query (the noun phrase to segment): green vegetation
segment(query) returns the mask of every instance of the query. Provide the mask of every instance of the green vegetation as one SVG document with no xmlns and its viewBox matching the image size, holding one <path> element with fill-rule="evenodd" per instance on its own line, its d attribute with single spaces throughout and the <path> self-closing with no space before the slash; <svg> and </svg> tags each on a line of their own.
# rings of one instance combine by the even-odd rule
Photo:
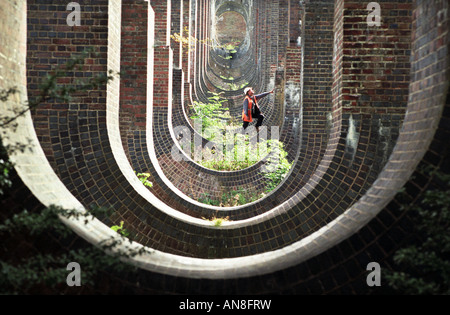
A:
<svg viewBox="0 0 450 315">
<path fill-rule="evenodd" d="M 149 173 L 136 173 L 135 171 L 135 173 L 140 181 L 144 184 L 144 186 L 151 188 L 153 187 L 153 183 L 148 180 L 149 177 L 151 177 L 151 174 Z"/>
<path fill-rule="evenodd" d="M 225 44 L 223 48 L 229 53 L 232 54 L 237 52 L 237 43 L 228 43 L 226 44 Z"/>
<path fill-rule="evenodd" d="M 250 190 L 245 190 L 241 188 L 241 189 L 229 191 L 224 191 L 218 200 L 214 198 L 208 194 L 202 194 L 198 199 L 199 202 L 209 205 L 213 206 L 222 207 L 234 207 L 242 205 L 253 202 L 265 196 L 265 193 L 256 194 Z"/>
<path fill-rule="evenodd" d="M 224 130 L 228 124 L 227 122 L 231 119 L 228 108 L 224 107 L 224 103 L 228 101 L 221 96 L 224 93 L 214 93 L 210 92 L 211 95 L 208 99 L 208 103 L 198 102 L 196 100 L 192 106 L 192 112 L 191 119 L 195 121 L 201 121 L 202 126 L 201 130 L 196 130 L 200 133 L 206 136 L 209 141 L 214 141 L 217 135 L 219 130 Z"/>
<path fill-rule="evenodd" d="M 203 40 L 200 40 L 195 37 L 190 35 L 188 27 L 185 27 L 182 33 L 175 33 L 169 37 L 176 42 L 181 43 L 184 48 L 195 49 L 196 44 L 202 44 L 206 45 L 211 48 L 220 48 L 224 49 L 229 53 L 237 53 L 236 49 L 240 43 L 239 41 L 234 41 L 220 45 L 219 45 L 211 39 L 207 38 Z"/>
<path fill-rule="evenodd" d="M 247 135 L 235 134 L 231 141 L 226 141 L 229 139 L 226 139 L 224 144 L 218 144 L 216 148 L 211 149 L 207 148 L 203 149 L 203 158 L 200 164 L 204 167 L 218 171 L 238 171 L 250 167 L 259 161 L 268 153 L 267 142 L 263 141 L 256 143 L 251 143 Z"/>
<path fill-rule="evenodd" d="M 277 140 L 268 140 L 260 139 L 256 142 L 250 140 L 250 135 L 246 134 L 228 134 L 227 130 L 240 127 L 240 125 L 233 126 L 228 110 L 222 106 L 226 101 L 220 94 L 212 93 L 213 96 L 209 98 L 209 102 L 205 103 L 195 102 L 193 106 L 193 112 L 195 113 L 191 118 L 195 121 L 201 120 L 201 132 L 204 138 L 214 144 L 214 145 L 201 148 L 201 159 L 197 162 L 206 168 L 218 171 L 239 171 L 250 167 L 262 160 L 266 159 L 264 162 L 266 169 L 264 173 L 264 177 L 266 188 L 266 194 L 275 189 L 283 180 L 292 166 L 292 163 L 288 161 L 286 152 L 283 143 Z M 256 200 L 262 197 L 261 195 L 256 197 L 236 191 L 224 192 L 221 198 L 214 197 L 209 195 L 196 198 L 199 201 L 206 204 L 215 206 L 228 207 L 242 205 Z M 195 149 L 191 143 L 191 152 L 192 158 L 196 158 L 193 153 Z"/>
<path fill-rule="evenodd" d="M 107 270 L 115 272 L 134 271 L 138 269 L 122 262 L 120 258 L 131 258 L 149 251 L 142 247 L 140 250 L 131 249 L 125 245 L 131 241 L 125 238 L 117 239 L 112 238 L 104 241 L 97 247 L 91 245 L 73 246 L 69 251 L 56 251 L 51 246 L 42 252 L 28 252 L 22 259 L 8 254 L 8 258 L 0 260 L 1 271 L 0 282 L 0 294 L 20 294 L 32 292 L 40 293 L 39 287 L 43 285 L 50 289 L 56 290 L 60 284 L 64 286 L 67 275 L 66 265 L 70 262 L 76 262 L 83 266 L 83 285 L 94 285 L 100 270 Z M 10 248 L 16 250 L 18 245 L 17 240 L 23 242 L 30 239 L 45 240 L 45 244 L 49 243 L 48 238 L 52 237 L 60 243 L 69 244 L 74 240 L 74 232 L 61 222 L 60 217 L 82 220 L 86 224 L 95 218 L 109 215 L 112 210 L 103 208 L 91 208 L 87 213 L 81 213 L 76 210 L 69 210 L 54 206 L 50 206 L 37 213 L 31 213 L 26 210 L 11 217 L 0 224 L 0 238 L 8 237 L 8 241 L 3 242 L 2 251 L 6 251 Z M 112 254 L 105 256 L 105 251 Z"/>
<path fill-rule="evenodd" d="M 233 56 L 236 52 L 237 54 L 237 48 L 239 43 L 228 43 L 218 48 L 221 48 L 225 50 L 226 54 L 226 56 L 224 57 L 220 55 L 217 55 L 221 58 L 227 60 L 233 59 Z"/>
<path fill-rule="evenodd" d="M 208 38 L 204 39 L 205 40 L 200 40 L 195 37 L 190 35 L 188 27 L 185 27 L 182 33 L 174 33 L 170 38 L 176 42 L 183 44 L 181 45 L 186 49 L 191 49 L 191 50 L 195 49 L 196 44 L 200 44 L 205 45 L 213 49 L 225 49 L 227 56 L 225 57 L 218 55 L 222 58 L 226 60 L 232 59 L 234 54 L 237 52 L 237 48 L 241 42 L 239 41 L 234 41 L 230 42 L 220 45 L 216 42 Z"/>
<path fill-rule="evenodd" d="M 209 205 L 223 207 L 234 207 L 250 203 L 262 198 L 276 188 L 284 179 L 292 167 L 292 163 L 287 160 L 287 153 L 284 149 L 282 141 L 270 140 L 265 143 L 259 143 L 252 145 L 248 143 L 243 145 L 236 144 L 231 151 L 231 160 L 224 157 L 218 160 L 210 159 L 205 159 L 200 162 L 201 165 L 219 171 L 232 171 L 242 169 L 253 165 L 266 155 L 268 157 L 264 164 L 265 170 L 263 173 L 264 177 L 265 193 L 256 194 L 251 190 L 246 190 L 242 189 L 223 192 L 221 197 L 218 199 L 208 194 L 204 194 L 197 198 L 199 202 Z M 242 147 L 244 151 L 243 153 L 244 159 L 238 159 L 237 155 L 237 151 L 242 151 Z M 270 146 L 265 147 L 269 142 Z"/>
<path fill-rule="evenodd" d="M 228 85 L 227 87 L 229 91 L 237 91 L 243 89 L 247 86 L 248 86 L 249 83 L 248 82 L 244 82 L 240 85 L 237 85 L 237 84 L 233 82 L 234 83 L 230 83 L 226 84 Z"/>
<path fill-rule="evenodd" d="M 127 238 L 131 237 L 130 236 L 130 232 L 129 232 L 125 229 L 124 228 L 124 221 L 121 221 L 119 226 L 116 225 L 111 227 L 112 230 Z"/>
<path fill-rule="evenodd" d="M 229 217 L 222 218 L 214 217 L 210 219 L 205 218 L 201 218 L 203 219 L 211 222 L 213 226 L 218 227 L 222 226 L 224 222 L 229 222 Z"/>
<path fill-rule="evenodd" d="M 93 206 L 85 212 L 53 206 L 30 212 L 26 209 L 13 215 L 3 211 L 2 220 L 0 224 L 0 235 L 2 242 L 0 249 L 0 294 L 42 294 L 44 288 L 46 293 L 58 293 L 67 291 L 66 278 L 68 274 L 66 267 L 69 262 L 78 262 L 83 267 L 82 282 L 84 287 L 98 283 L 101 272 L 133 272 L 138 269 L 122 262 L 122 258 L 130 258 L 149 252 L 143 247 L 138 250 L 132 249 L 126 245 L 131 243 L 130 239 L 124 237 L 128 232 L 119 226 L 117 230 L 121 236 L 107 239 L 94 246 L 79 239 L 72 230 L 62 222 L 61 218 L 77 220 L 87 224 L 96 218 L 108 219 L 112 214 L 112 210 Z M 84 64 L 84 60 L 91 54 L 96 54 L 90 49 L 77 56 L 72 56 L 65 65 L 45 77 L 40 87 L 39 95 L 17 110 L 10 113 L 0 113 L 0 127 L 13 129 L 18 127 L 17 122 L 18 118 L 46 101 L 53 99 L 63 102 L 70 102 L 72 94 L 93 89 L 108 83 L 114 76 L 112 71 L 84 80 L 75 80 L 73 84 L 58 85 L 58 80 L 76 68 L 81 69 Z M 18 143 L 4 146 L 5 135 L 0 135 L 0 197 L 8 199 L 14 175 L 14 165 L 10 161 L 8 155 L 18 151 L 24 151 L 30 149 L 26 144 Z M 0 101 L 6 102 L 10 96 L 18 92 L 16 87 L 0 91 Z"/>
<path fill-rule="evenodd" d="M 212 43 L 211 39 L 199 40 L 193 36 L 190 36 L 188 27 L 183 28 L 183 33 L 176 33 L 170 36 L 172 40 L 176 42 L 181 43 L 184 48 L 192 49 L 196 49 L 195 48 L 196 43 L 203 44 L 210 46 Z"/>
<path fill-rule="evenodd" d="M 424 192 L 422 200 L 409 209 L 414 218 L 414 228 L 417 239 L 407 246 L 397 251 L 393 259 L 397 270 L 384 273 L 388 284 L 394 291 L 401 294 L 416 295 L 450 295 L 450 176 L 430 167 L 424 171 L 427 176 L 433 176 L 435 187 Z"/>
<path fill-rule="evenodd" d="M 264 174 L 266 181 L 266 192 L 268 193 L 275 189 L 283 180 L 291 169 L 293 162 L 289 162 L 287 158 L 288 153 L 284 149 L 284 144 L 279 141 L 270 140 L 271 144 L 271 147 L 274 147 L 274 151 L 277 154 L 269 155 L 268 160 L 267 170 Z"/>
<path fill-rule="evenodd" d="M 10 179 L 10 171 L 11 171 L 13 167 L 13 163 L 11 163 L 7 157 L 7 151 L 5 147 L 3 146 L 1 136 L 0 138 L 0 196 L 4 194 L 4 190 L 3 189 L 11 187 L 12 183 Z"/>
</svg>

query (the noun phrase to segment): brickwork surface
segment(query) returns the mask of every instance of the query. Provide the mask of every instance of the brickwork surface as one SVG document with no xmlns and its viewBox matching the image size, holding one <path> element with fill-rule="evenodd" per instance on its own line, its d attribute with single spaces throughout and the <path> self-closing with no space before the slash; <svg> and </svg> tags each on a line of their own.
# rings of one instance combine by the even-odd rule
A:
<svg viewBox="0 0 450 315">
<path fill-rule="evenodd" d="M 411 218 L 400 210 L 400 201 L 394 195 L 403 186 L 412 205 L 428 188 L 432 180 L 420 171 L 426 166 L 448 166 L 449 107 L 449 74 L 450 11 L 446 0 L 420 1 L 381 1 L 381 26 L 367 26 L 368 11 L 366 2 L 341 0 L 300 1 L 288 0 L 261 1 L 247 0 L 238 2 L 217 0 L 156 1 L 128 0 L 116 1 L 84 0 L 80 26 L 68 27 L 66 6 L 55 0 L 30 0 L 22 8 L 7 0 L 0 8 L 1 15 L 19 16 L 26 11 L 26 47 L 18 48 L 26 62 L 26 85 L 29 99 L 36 98 L 43 77 L 89 46 L 94 49 L 81 68 L 68 74 L 57 83 L 63 85 L 105 73 L 112 67 L 122 72 L 111 85 L 76 94 L 70 101 L 49 100 L 32 112 L 32 123 L 43 152 L 59 182 L 86 208 L 92 205 L 112 207 L 115 211 L 111 217 L 99 219 L 108 226 L 123 221 L 138 242 L 164 253 L 199 259 L 244 258 L 253 255 L 272 255 L 282 262 L 284 256 L 291 257 L 291 248 L 319 234 L 313 255 L 307 259 L 284 263 L 278 269 L 272 265 L 250 267 L 249 276 L 237 279 L 227 272 L 221 280 L 194 279 L 190 273 L 165 274 L 150 270 L 124 275 L 102 274 L 103 283 L 121 283 L 116 286 L 85 286 L 82 293 L 104 292 L 219 294 L 291 293 L 306 294 L 345 294 L 378 293 L 366 285 L 366 265 L 374 260 L 390 268 L 394 251 L 411 238 Z M 249 205 L 227 209 L 205 206 L 193 200 L 206 191 L 217 197 L 226 189 L 242 189 L 259 193 L 263 190 L 260 164 L 241 171 L 226 173 L 207 170 L 189 158 L 174 160 L 172 154 L 179 140 L 175 127 L 184 126 L 187 133 L 201 143 L 206 143 L 195 131 L 189 115 L 191 101 L 205 101 L 210 91 L 224 92 L 232 115 L 239 120 L 243 97 L 243 86 L 252 86 L 260 92 L 275 88 L 276 93 L 260 103 L 266 116 L 265 127 L 278 126 L 293 166 L 288 176 L 273 193 Z M 170 35 L 187 28 L 192 36 L 202 41 L 214 35 L 213 20 L 229 9 L 244 16 L 248 29 L 245 39 L 232 59 L 223 59 L 224 52 L 199 42 L 190 49 L 170 39 Z M 45 207 L 24 174 L 14 174 L 14 185 L 1 200 L 1 218 L 5 219 L 25 207 L 34 212 Z M 25 67 L 5 57 L 13 55 L 14 38 L 1 37 L 0 50 L 0 82 L 3 89 L 8 79 L 26 86 L 14 73 Z M 150 172 L 153 188 L 143 191 L 134 188 L 127 174 L 133 171 Z M 49 235 L 47 244 L 35 240 L 18 240 L 17 256 L 27 247 L 39 249 L 62 246 Z M 231 222 L 217 229 L 201 217 L 229 217 Z M 17 32 L 17 27 L 6 20 L 0 26 L 1 33 Z M 227 88 L 234 81 L 240 89 Z M 83 242 L 76 237 L 73 244 Z"/>
</svg>

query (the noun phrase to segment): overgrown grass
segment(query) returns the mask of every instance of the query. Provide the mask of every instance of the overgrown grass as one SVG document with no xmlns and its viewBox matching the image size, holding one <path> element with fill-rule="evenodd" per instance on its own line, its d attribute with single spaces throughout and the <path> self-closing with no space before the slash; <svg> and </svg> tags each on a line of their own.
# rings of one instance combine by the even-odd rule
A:
<svg viewBox="0 0 450 315">
<path fill-rule="evenodd" d="M 254 202 L 261 198 L 265 197 L 265 193 L 258 194 L 253 191 L 246 189 L 241 188 L 236 190 L 236 189 L 228 191 L 223 191 L 221 196 L 219 198 L 215 198 L 209 194 L 205 193 L 201 194 L 197 201 L 208 205 L 220 207 L 234 207 L 243 205 Z"/>
<path fill-rule="evenodd" d="M 284 150 L 284 144 L 277 140 L 265 140 L 260 138 L 258 141 L 250 140 L 250 134 L 234 134 L 230 136 L 227 128 L 230 128 L 230 118 L 228 109 L 222 105 L 227 101 L 219 94 L 212 93 L 208 103 L 194 102 L 193 109 L 194 114 L 190 117 L 196 122 L 197 131 L 213 145 L 198 149 L 201 153 L 201 159 L 194 153 L 196 149 L 191 142 L 191 157 L 204 167 L 216 171 L 238 171 L 251 167 L 262 160 L 263 178 L 265 186 L 265 194 L 256 196 L 252 193 L 244 193 L 240 191 L 225 191 L 222 197 L 203 195 L 196 198 L 199 202 L 214 206 L 229 207 L 243 205 L 257 200 L 275 189 L 283 180 L 292 167 L 292 163 L 287 160 L 288 153 Z M 201 129 L 198 123 L 201 119 Z"/>
<path fill-rule="evenodd" d="M 202 159 L 200 162 L 201 165 L 207 168 L 218 171 L 238 171 L 252 166 L 263 159 L 267 154 L 271 152 L 271 148 L 268 146 L 269 142 L 264 140 L 252 144 L 247 136 L 241 135 L 235 135 L 234 140 L 230 144 L 227 140 L 224 144 L 219 144 L 212 149 L 206 148 L 202 150 Z"/>
</svg>

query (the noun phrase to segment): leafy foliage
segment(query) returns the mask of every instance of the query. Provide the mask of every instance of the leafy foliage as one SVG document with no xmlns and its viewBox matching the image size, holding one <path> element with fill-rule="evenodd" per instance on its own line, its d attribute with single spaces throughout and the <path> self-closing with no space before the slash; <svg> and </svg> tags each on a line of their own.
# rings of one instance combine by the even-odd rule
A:
<svg viewBox="0 0 450 315">
<path fill-rule="evenodd" d="M 119 226 L 116 225 L 111 227 L 112 230 L 118 233 L 123 236 L 128 238 L 130 235 L 130 234 L 124 227 L 124 221 L 121 221 Z"/>
<path fill-rule="evenodd" d="M 207 168 L 217 171 L 238 171 L 252 166 L 263 159 L 268 157 L 264 174 L 265 180 L 267 187 L 266 191 L 267 193 L 275 189 L 285 177 L 293 165 L 287 159 L 287 153 L 284 149 L 284 144 L 277 140 L 268 140 L 250 141 L 249 135 L 239 134 L 234 134 L 231 138 L 226 130 L 230 127 L 229 115 L 228 108 L 224 108 L 223 103 L 227 101 L 220 96 L 222 94 L 212 93 L 208 103 L 195 102 L 193 108 L 195 113 L 191 118 L 195 121 L 201 120 L 202 126 L 201 131 L 204 138 L 211 142 L 216 143 L 212 146 L 207 146 L 201 149 L 201 157 L 199 164 Z M 258 196 L 255 200 L 254 196 L 249 196 L 240 192 L 223 192 L 222 200 L 218 200 L 208 195 L 197 198 L 197 200 L 203 203 L 215 206 L 223 206 L 227 207 L 245 204 L 257 200 L 262 196 Z"/>
<path fill-rule="evenodd" d="M 2 143 L 1 136 L 0 139 L 0 196 L 4 194 L 4 190 L 2 189 L 6 188 L 11 187 L 12 183 L 10 179 L 10 171 L 13 167 L 13 163 L 10 162 L 7 156 L 7 152 Z"/>
<path fill-rule="evenodd" d="M 270 154 L 268 160 L 268 165 L 265 166 L 267 170 L 264 174 L 266 181 L 266 192 L 268 193 L 275 189 L 283 180 L 291 169 L 293 162 L 289 162 L 287 158 L 288 153 L 284 149 L 284 144 L 279 141 L 270 140 L 273 151 L 274 154 Z"/>
<path fill-rule="evenodd" d="M 229 217 L 222 218 L 220 217 L 214 217 L 210 219 L 204 218 L 203 218 L 204 220 L 209 221 L 211 222 L 213 226 L 218 227 L 222 226 L 224 222 L 229 222 Z"/>
<path fill-rule="evenodd" d="M 239 138 L 244 140 L 243 142 L 239 141 L 227 152 L 224 146 L 224 151 L 219 154 L 215 154 L 214 158 L 208 157 L 208 149 L 204 149 L 203 160 L 199 163 L 203 166 L 218 171 L 237 171 L 249 167 L 262 160 L 264 161 L 262 167 L 264 179 L 265 193 L 260 194 L 256 194 L 250 190 L 241 189 L 237 190 L 223 192 L 221 197 L 218 199 L 206 194 L 201 195 L 197 200 L 202 203 L 214 206 L 225 207 L 234 207 L 250 203 L 262 198 L 276 188 L 283 180 L 291 169 L 293 163 L 288 161 L 287 157 L 288 153 L 284 149 L 283 143 L 277 140 L 261 140 L 256 143 L 250 143 L 248 139 L 243 135 L 235 135 Z"/>
<path fill-rule="evenodd" d="M 196 122 L 201 122 L 202 129 L 197 131 L 202 133 L 209 141 L 214 141 L 218 133 L 225 129 L 227 120 L 231 119 L 229 112 L 229 108 L 224 107 L 224 103 L 228 101 L 221 96 L 222 93 L 215 93 L 209 92 L 213 95 L 208 98 L 208 103 L 198 102 L 196 100 L 192 106 L 193 110 L 193 114 L 190 118 Z"/>
<path fill-rule="evenodd" d="M 92 207 L 89 212 L 81 213 L 77 210 L 68 210 L 55 206 L 51 206 L 38 213 L 31 213 L 24 209 L 20 214 L 16 214 L 11 218 L 5 220 L 0 226 L 0 232 L 19 233 L 27 233 L 32 236 L 39 235 L 50 229 L 57 233 L 62 237 L 67 237 L 73 232 L 60 222 L 59 216 L 62 216 L 68 219 L 83 219 L 85 224 L 89 223 L 93 219 L 97 216 L 103 216 L 110 213 L 108 209 Z"/>
<path fill-rule="evenodd" d="M 144 186 L 151 188 L 153 187 L 153 183 L 147 179 L 152 176 L 151 175 L 150 173 L 137 173 L 135 172 L 140 181 L 144 184 Z"/>
<path fill-rule="evenodd" d="M 386 278 L 390 287 L 403 294 L 435 294 L 439 295 L 443 294 L 450 295 L 450 181 L 450 175 L 444 174 L 435 170 L 428 169 L 427 172 L 434 176 L 440 187 L 426 191 L 420 203 L 414 206 L 409 210 L 416 216 L 414 226 L 419 236 L 420 240 L 409 246 L 397 251 L 394 257 L 394 263 L 404 271 L 395 271 L 387 273 Z"/>
<path fill-rule="evenodd" d="M 263 193 L 258 195 L 254 193 L 250 190 L 239 189 L 237 190 L 227 191 L 223 192 L 219 199 L 212 198 L 209 194 L 202 194 L 198 199 L 199 202 L 209 205 L 213 206 L 222 207 L 234 207 L 244 205 L 255 201 L 259 199 L 264 197 L 266 195 Z"/>
<path fill-rule="evenodd" d="M 193 36 L 189 35 L 189 28 L 185 27 L 182 33 L 174 33 L 170 38 L 176 42 L 181 43 L 184 48 L 191 49 L 195 49 L 196 44 L 202 44 L 207 46 L 212 49 L 219 48 L 224 49 L 230 53 L 236 53 L 236 49 L 240 42 L 235 40 L 221 45 L 211 39 L 207 38 L 202 40 L 200 40 Z"/>
<path fill-rule="evenodd" d="M 175 41 L 176 42 L 181 43 L 184 48 L 193 49 L 195 49 L 196 44 L 204 44 L 210 46 L 212 45 L 212 40 L 208 39 L 203 40 L 199 40 L 193 36 L 192 37 L 189 33 L 189 28 L 185 26 L 183 30 L 183 33 L 176 33 L 172 35 L 171 34 L 171 39 Z"/>
<path fill-rule="evenodd" d="M 32 292 L 33 288 L 37 288 L 38 292 L 41 287 L 54 289 L 62 285 L 66 287 L 67 272 L 66 267 L 69 262 L 77 261 L 83 268 L 82 278 L 84 284 L 94 284 L 96 276 L 103 270 L 108 270 L 117 272 L 137 270 L 121 260 L 124 258 L 130 258 L 149 252 L 143 247 L 137 250 L 127 245 L 131 244 L 131 240 L 122 236 L 107 239 L 100 243 L 97 247 L 84 243 L 80 246 L 73 246 L 71 250 L 60 249 L 55 251 L 51 246 L 47 237 L 50 236 L 61 244 L 71 244 L 77 236 L 59 218 L 79 219 L 86 224 L 97 217 L 108 217 L 111 213 L 110 209 L 92 207 L 89 211 L 82 213 L 76 210 L 67 210 L 56 206 L 52 206 L 33 213 L 26 210 L 5 219 L 0 224 L 0 236 L 3 240 L 0 250 L 0 294 L 22 294 Z M 18 118 L 43 103 L 52 99 L 62 102 L 69 102 L 73 93 L 91 90 L 107 83 L 115 77 L 113 71 L 109 71 L 83 81 L 76 81 L 72 84 L 59 85 L 59 79 L 66 76 L 68 72 L 77 68 L 81 69 L 87 56 L 91 53 L 95 54 L 91 48 L 81 54 L 70 58 L 66 64 L 46 77 L 40 87 L 39 95 L 11 113 L 0 113 L 0 128 L 16 128 Z M 6 195 L 6 190 L 12 186 L 11 173 L 14 165 L 9 161 L 8 155 L 18 150 L 23 151 L 27 149 L 27 145 L 22 143 L 11 144 L 5 147 L 0 136 L 0 195 Z M 21 260 L 13 255 L 7 255 L 10 245 L 19 246 L 13 242 L 18 241 L 32 244 L 36 241 L 40 248 L 36 251 L 27 251 Z M 0 101 L 5 102 L 13 95 L 19 91 L 15 88 L 0 91 Z M 45 238 L 44 244 L 34 240 Z M 119 234 L 124 236 L 124 230 L 120 229 Z"/>
<path fill-rule="evenodd" d="M 50 288 L 55 288 L 59 285 L 65 284 L 67 273 L 65 267 L 69 262 L 76 261 L 83 267 L 83 283 L 88 284 L 94 284 L 94 280 L 100 270 L 109 269 L 116 272 L 132 271 L 137 269 L 121 262 L 120 258 L 130 258 L 148 252 L 144 247 L 138 250 L 132 249 L 125 244 L 131 240 L 126 239 L 124 233 L 119 233 L 125 237 L 118 239 L 111 238 L 104 241 L 98 247 L 90 246 L 74 249 L 61 253 L 37 253 L 17 261 L 0 260 L 1 271 L 0 278 L 0 294 L 21 294 L 38 285 L 44 285 Z M 70 242 L 74 235 L 73 231 L 61 222 L 60 217 L 82 220 L 86 224 L 97 217 L 107 215 L 111 213 L 110 209 L 94 207 L 84 214 L 76 210 L 67 210 L 60 207 L 52 206 L 37 213 L 30 213 L 25 210 L 0 224 L 0 237 L 7 236 L 11 237 L 18 236 L 22 238 L 26 235 L 37 237 L 50 233 L 59 238 L 61 242 Z M 104 253 L 109 251 L 110 255 Z"/>
<path fill-rule="evenodd" d="M 236 134 L 230 142 L 227 138 L 224 145 L 219 144 L 212 149 L 206 148 L 203 149 L 203 159 L 199 162 L 204 167 L 218 171 L 238 171 L 250 167 L 262 159 L 268 151 L 267 142 L 262 140 L 256 143 L 252 143 L 247 136 L 238 134 Z"/>
</svg>

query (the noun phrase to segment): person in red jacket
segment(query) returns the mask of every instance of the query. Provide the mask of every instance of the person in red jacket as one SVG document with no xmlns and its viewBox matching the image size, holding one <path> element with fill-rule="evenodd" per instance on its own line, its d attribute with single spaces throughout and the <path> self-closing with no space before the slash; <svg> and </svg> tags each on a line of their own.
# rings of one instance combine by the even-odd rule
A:
<svg viewBox="0 0 450 315">
<path fill-rule="evenodd" d="M 245 96 L 242 115 L 243 125 L 244 131 L 253 120 L 253 118 L 257 119 L 256 129 L 259 133 L 259 128 L 262 124 L 265 117 L 262 114 L 258 105 L 258 100 L 265 97 L 270 94 L 274 94 L 274 90 L 260 94 L 256 95 L 255 96 L 253 88 L 249 87 L 244 90 Z"/>
</svg>

